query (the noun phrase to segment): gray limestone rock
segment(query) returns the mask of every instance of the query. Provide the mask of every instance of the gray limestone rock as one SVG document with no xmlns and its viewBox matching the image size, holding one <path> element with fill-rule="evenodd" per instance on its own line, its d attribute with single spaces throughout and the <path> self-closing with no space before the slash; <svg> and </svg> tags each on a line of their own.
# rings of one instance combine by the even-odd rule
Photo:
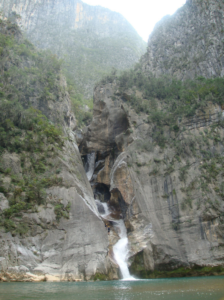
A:
<svg viewBox="0 0 224 300">
<path fill-rule="evenodd" d="M 143 253 L 143 263 L 145 270 L 170 270 L 182 267 L 222 265 L 224 260 L 223 243 L 223 232 L 222 217 L 224 208 L 220 197 L 216 208 L 211 208 L 213 204 L 206 204 L 202 191 L 193 184 L 202 174 L 200 161 L 189 152 L 181 162 L 174 163 L 172 170 L 167 172 L 168 161 L 172 161 L 174 153 L 173 149 L 169 147 L 162 149 L 158 146 L 153 146 L 150 136 L 152 130 L 149 123 L 142 122 L 145 118 L 144 114 L 138 114 L 122 100 L 122 95 L 117 94 L 118 85 L 114 82 L 96 87 L 94 97 L 94 112 L 93 121 L 88 128 L 80 147 L 84 154 L 93 151 L 97 151 L 100 160 L 104 152 L 105 154 L 103 170 L 98 170 L 95 179 L 95 184 L 104 184 L 109 186 L 111 194 L 110 203 L 119 207 L 124 218 L 127 229 L 130 249 L 129 256 L 134 256 L 138 253 Z M 219 121 L 221 108 L 211 103 L 207 109 L 214 114 L 210 121 L 203 121 L 200 112 L 189 122 L 190 126 L 186 126 L 188 120 L 182 120 L 186 131 L 182 138 L 182 142 L 187 144 L 188 136 L 195 136 L 198 141 L 202 130 Z M 181 179 L 180 168 L 186 164 L 187 158 L 189 166 L 185 181 Z M 193 199 L 191 204 L 185 208 L 183 202 L 187 203 L 186 194 L 187 187 L 191 190 Z M 221 143 L 214 153 L 222 155 L 223 151 Z M 211 203 L 215 203 L 217 195 L 211 192 Z M 117 95 L 115 101 L 107 95 Z M 219 132 L 223 136 L 223 129 Z M 221 183 L 221 177 L 217 183 Z M 113 129 L 114 125 L 118 130 Z"/>
<path fill-rule="evenodd" d="M 109 10 L 100 6 L 91 6 L 79 0 L 53 0 L 49 1 L 43 0 L 31 1 L 23 0 L 0 0 L 0 11 L 3 11 L 8 18 L 14 21 L 16 13 L 22 17 L 17 21 L 22 29 L 26 32 L 27 36 L 38 48 L 45 49 L 50 49 L 54 53 L 65 60 L 65 67 L 73 81 L 81 92 L 85 92 L 85 95 L 91 99 L 95 83 L 101 79 L 102 75 L 108 73 L 114 68 L 121 70 L 128 68 L 138 61 L 141 55 L 145 52 L 146 44 L 127 20 L 120 14 Z"/>
<path fill-rule="evenodd" d="M 1 160 L 2 164 L 4 170 L 8 170 L 17 176 L 21 177 L 21 173 L 22 173 L 20 157 L 15 153 L 11 154 L 7 153 L 4 153 L 2 156 Z"/>
<path fill-rule="evenodd" d="M 191 79 L 198 76 L 211 77 L 224 76 L 223 42 L 224 40 L 224 2 L 216 0 L 208 1 L 193 0 L 189 1 L 172 16 L 166 16 L 157 24 L 149 38 L 147 52 L 141 59 L 142 69 L 145 74 L 152 74 L 157 77 L 164 74 L 171 75 L 180 79 Z"/>
<path fill-rule="evenodd" d="M 1 268 L 0 276 L 1 280 L 22 281 L 38 281 L 47 280 L 51 281 L 76 280 L 89 280 L 97 272 L 107 274 L 110 269 L 110 264 L 106 261 L 108 242 L 107 233 L 105 229 L 103 221 L 100 219 L 89 183 L 87 180 L 83 167 L 78 179 L 76 173 L 69 173 L 69 166 L 64 171 L 63 176 L 66 186 L 56 186 L 47 190 L 48 197 L 53 201 L 59 201 L 65 205 L 71 204 L 69 215 L 69 219 L 62 218 L 59 223 L 57 223 L 53 205 L 48 204 L 47 207 L 39 206 L 36 213 L 23 213 L 23 222 L 29 225 L 31 235 L 26 235 L 26 237 L 13 236 L 9 233 L 0 232 L 0 255 L 2 258 L 0 262 Z M 71 155 L 73 160 L 78 158 L 81 166 L 81 159 L 77 149 L 73 147 L 72 142 L 67 142 L 64 152 L 65 157 Z M 8 201 L 3 195 L 0 202 L 0 206 L 4 211 L 8 206 Z M 70 184 L 67 179 L 69 174 L 73 179 Z"/>
<path fill-rule="evenodd" d="M 4 211 L 2 210 L 9 208 L 9 202 L 7 198 L 5 197 L 3 193 L 0 193 L 0 211 Z"/>
<path fill-rule="evenodd" d="M 48 143 L 44 141 L 44 146 L 40 153 L 29 151 L 19 151 L 15 153 L 3 152 L 1 159 L 1 174 L 0 183 L 1 189 L 4 193 L 0 193 L 0 212 L 1 216 L 0 231 L 0 281 L 43 281 L 88 280 L 98 273 L 107 274 L 111 272 L 112 276 L 111 265 L 107 257 L 108 237 L 104 224 L 99 215 L 90 184 L 87 179 L 73 130 L 76 126 L 76 120 L 71 109 L 71 101 L 67 92 L 65 79 L 58 73 L 57 80 L 57 86 L 55 90 L 57 100 L 53 101 L 42 97 L 24 97 L 19 103 L 26 108 L 31 106 L 41 111 L 48 119 L 50 123 L 56 124 L 62 129 L 63 147 L 57 149 L 57 143 Z M 26 191 L 22 190 L 20 182 L 26 176 L 30 176 L 29 170 L 32 168 L 31 159 L 36 159 L 43 154 L 47 162 L 52 162 L 48 164 L 46 177 L 41 177 L 40 173 L 32 173 L 39 179 L 49 180 L 49 174 L 57 179 L 44 190 L 44 200 L 41 204 L 36 201 L 32 202 L 32 206 L 28 209 L 21 208 L 20 204 L 25 205 Z M 13 213 L 6 214 L 9 205 L 14 205 Z M 21 63 L 21 69 L 26 64 L 25 58 Z"/>
</svg>

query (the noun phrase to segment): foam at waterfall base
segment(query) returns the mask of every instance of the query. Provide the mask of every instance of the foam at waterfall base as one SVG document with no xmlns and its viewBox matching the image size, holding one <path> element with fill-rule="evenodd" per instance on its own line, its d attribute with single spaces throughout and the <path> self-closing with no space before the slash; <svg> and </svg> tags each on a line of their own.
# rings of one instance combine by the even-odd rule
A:
<svg viewBox="0 0 224 300">
<path fill-rule="evenodd" d="M 120 221 L 117 221 L 115 226 L 117 227 L 120 239 L 113 247 L 114 257 L 116 261 L 119 266 L 123 279 L 124 280 L 134 280 L 134 277 L 131 276 L 129 272 L 127 261 L 129 249 L 128 248 L 128 241 L 126 228 L 123 220 L 118 220 Z"/>
<path fill-rule="evenodd" d="M 131 277 L 124 278 L 119 281 L 140 281 L 141 279 L 134 278 L 133 276 L 129 276 Z"/>
</svg>

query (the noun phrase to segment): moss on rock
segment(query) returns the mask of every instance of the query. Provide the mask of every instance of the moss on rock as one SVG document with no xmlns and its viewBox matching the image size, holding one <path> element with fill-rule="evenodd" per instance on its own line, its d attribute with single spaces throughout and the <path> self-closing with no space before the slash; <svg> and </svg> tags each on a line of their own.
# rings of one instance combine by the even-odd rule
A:
<svg viewBox="0 0 224 300">
<path fill-rule="evenodd" d="M 143 254 L 143 252 L 141 252 L 136 255 L 132 264 L 130 268 L 130 271 L 132 275 L 142 279 L 168 278 L 183 277 L 209 276 L 211 276 L 224 275 L 224 267 L 222 266 L 206 266 L 204 267 L 195 265 L 191 267 L 182 267 L 171 270 L 147 270 L 144 265 Z"/>
</svg>

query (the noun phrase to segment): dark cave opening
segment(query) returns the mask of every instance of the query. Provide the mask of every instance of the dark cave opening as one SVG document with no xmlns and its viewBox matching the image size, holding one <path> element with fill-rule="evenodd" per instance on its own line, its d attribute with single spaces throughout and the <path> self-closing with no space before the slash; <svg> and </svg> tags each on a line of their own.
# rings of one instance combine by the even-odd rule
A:
<svg viewBox="0 0 224 300">
<path fill-rule="evenodd" d="M 111 197 L 111 194 L 108 186 L 102 183 L 94 183 L 92 186 L 93 191 L 94 195 L 94 198 L 100 200 L 102 202 L 109 202 Z"/>
</svg>

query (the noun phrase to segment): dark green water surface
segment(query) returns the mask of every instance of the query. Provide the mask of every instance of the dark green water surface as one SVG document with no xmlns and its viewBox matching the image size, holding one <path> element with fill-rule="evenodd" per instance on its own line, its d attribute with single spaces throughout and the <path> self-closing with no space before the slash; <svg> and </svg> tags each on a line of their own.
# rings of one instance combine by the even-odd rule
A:
<svg viewBox="0 0 224 300">
<path fill-rule="evenodd" d="M 0 283 L 0 300 L 33 299 L 48 300 L 131 300 L 155 300 L 159 299 L 174 300 L 195 300 L 199 299 L 208 300 L 224 300 L 224 276 L 218 277 L 211 277 L 171 279 L 159 279 L 132 281 L 110 281 L 106 282 L 58 283 L 49 283 L 45 282 L 41 283 Z"/>
</svg>

